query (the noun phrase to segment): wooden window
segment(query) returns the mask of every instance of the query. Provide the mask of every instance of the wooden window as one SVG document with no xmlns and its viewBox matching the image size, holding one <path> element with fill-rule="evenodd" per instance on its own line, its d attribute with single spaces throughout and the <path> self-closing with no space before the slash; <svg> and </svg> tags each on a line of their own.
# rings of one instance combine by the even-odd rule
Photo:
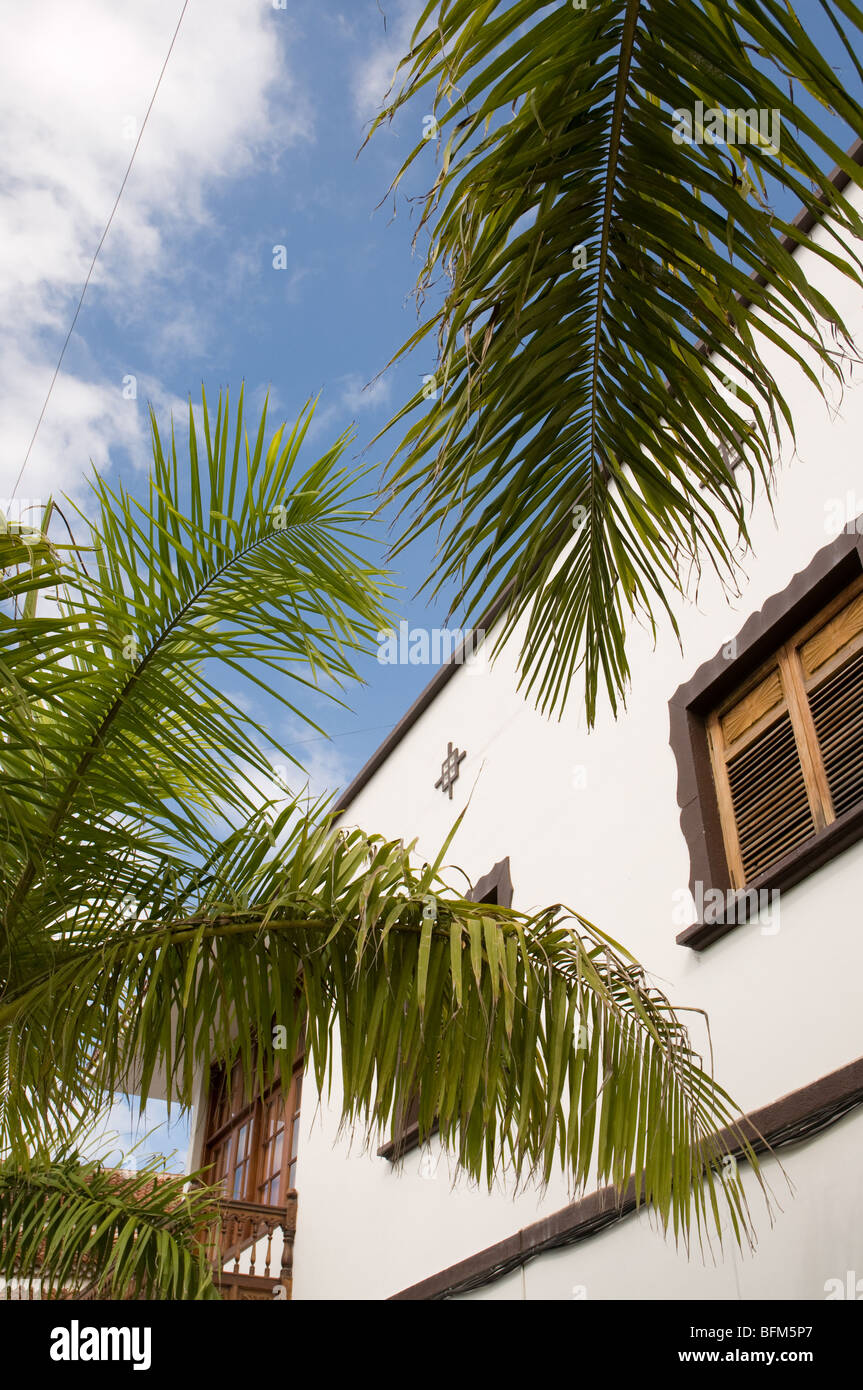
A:
<svg viewBox="0 0 863 1390">
<path fill-rule="evenodd" d="M 215 1067 L 211 1086 L 210 1114 L 204 1153 L 204 1166 L 212 1166 L 212 1180 L 222 1184 L 225 1196 L 231 1200 L 253 1202 L 267 1206 L 282 1206 L 295 1186 L 302 1080 L 303 1058 L 300 1054 L 294 1064 L 287 1096 L 282 1093 L 279 1077 L 262 1095 L 256 1082 L 251 1099 L 246 1097 L 242 1067 L 238 1061 L 228 1073 L 225 1067 Z"/>
<path fill-rule="evenodd" d="M 707 731 L 725 849 L 733 887 L 744 887 L 863 801 L 863 581 L 861 577 L 773 653 L 748 680 L 707 717 Z"/>
<path fill-rule="evenodd" d="M 288 1122 L 286 1127 L 287 1185 L 288 1190 L 294 1190 L 296 1186 L 296 1174 L 302 1082 L 302 1070 L 295 1070 L 293 1086 L 289 1097 L 288 1116 Z"/>
</svg>

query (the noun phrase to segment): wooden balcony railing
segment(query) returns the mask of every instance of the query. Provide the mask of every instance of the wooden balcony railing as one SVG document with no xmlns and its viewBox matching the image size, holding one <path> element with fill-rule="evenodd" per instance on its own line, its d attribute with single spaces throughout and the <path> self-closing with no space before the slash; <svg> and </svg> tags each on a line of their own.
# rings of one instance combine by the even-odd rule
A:
<svg viewBox="0 0 863 1390">
<path fill-rule="evenodd" d="M 229 1300 L 291 1298 L 293 1245 L 296 1229 L 297 1196 L 291 1191 L 284 1206 L 275 1207 L 225 1199 L 220 1205 L 222 1221 L 212 1234 L 210 1255 L 223 1296 Z"/>
<path fill-rule="evenodd" d="M 21 1280 L 14 1277 L 0 1280 L 0 1300 L 7 1301 L 38 1301 L 42 1300 L 41 1282 L 38 1278 L 34 1279 L 30 1278 Z"/>
</svg>

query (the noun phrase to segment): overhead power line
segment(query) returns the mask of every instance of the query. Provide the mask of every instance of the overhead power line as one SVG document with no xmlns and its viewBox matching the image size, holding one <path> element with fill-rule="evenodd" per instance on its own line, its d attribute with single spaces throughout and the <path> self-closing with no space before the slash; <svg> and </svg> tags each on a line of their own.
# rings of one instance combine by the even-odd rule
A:
<svg viewBox="0 0 863 1390">
<path fill-rule="evenodd" d="M 184 0 L 177 24 L 144 118 L 118 193 L 94 254 L 67 334 L 31 439 L 12 492 L 14 498 L 25 470 L 49 402 L 88 287 L 99 255 L 112 223 L 127 182 L 151 112 L 176 41 L 189 1 Z"/>
<path fill-rule="evenodd" d="M 306 745 L 317 742 L 329 742 L 337 738 L 341 738 L 374 732 L 379 732 L 383 730 L 390 731 L 395 727 L 393 723 L 385 726 L 373 726 L 360 729 L 343 731 L 338 733 L 297 741 L 292 746 L 297 747 Z"/>
</svg>

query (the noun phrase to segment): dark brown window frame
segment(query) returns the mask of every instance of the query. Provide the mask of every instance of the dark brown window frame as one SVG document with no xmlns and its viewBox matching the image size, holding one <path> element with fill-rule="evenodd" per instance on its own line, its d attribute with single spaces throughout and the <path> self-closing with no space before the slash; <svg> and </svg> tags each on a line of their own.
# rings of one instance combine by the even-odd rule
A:
<svg viewBox="0 0 863 1390">
<path fill-rule="evenodd" d="M 204 1135 L 202 1167 L 213 1170 L 208 1180 L 221 1182 L 227 1174 L 217 1176 L 220 1149 L 244 1126 L 249 1127 L 249 1137 L 245 1191 L 236 1199 L 231 1191 L 226 1192 L 226 1200 L 246 1202 L 262 1206 L 282 1206 L 297 1189 L 289 1184 L 290 1171 L 296 1161 L 295 1144 L 300 1116 L 300 1096 L 304 1073 L 304 1054 L 301 1050 L 292 1064 L 290 1081 L 284 1093 L 278 1072 L 262 1093 L 254 1079 L 252 1097 L 246 1099 L 221 1123 L 217 1124 L 222 1086 L 233 1087 L 232 1077 L 237 1061 L 229 1069 L 217 1062 L 211 1069 L 206 1130 Z M 273 1101 L 279 1101 L 283 1107 L 283 1131 L 278 1202 L 260 1201 L 261 1186 L 270 1184 L 276 1175 L 269 1167 L 267 1119 Z"/>
<path fill-rule="evenodd" d="M 678 943 L 699 951 L 743 923 L 753 892 L 787 890 L 863 837 L 863 806 L 854 807 L 741 888 L 734 891 L 727 861 L 706 731 L 708 715 L 770 657 L 771 653 L 863 574 L 863 515 L 851 522 L 835 540 L 818 551 L 811 563 L 748 619 L 735 639 L 735 658 L 727 659 L 728 642 L 674 693 L 669 703 L 670 745 L 677 761 L 680 823 L 690 854 L 690 889 L 697 902 L 696 885 L 733 895 L 734 910 L 726 921 L 720 912 L 714 920 L 694 923 L 676 936 Z"/>
<path fill-rule="evenodd" d="M 466 896 L 468 900 L 475 902 L 487 901 L 493 892 L 496 905 L 507 907 L 512 906 L 513 890 L 510 869 L 510 860 L 507 856 L 495 864 L 490 871 L 476 882 Z M 397 1119 L 393 1127 L 393 1137 L 377 1150 L 378 1156 L 393 1162 L 397 1161 L 407 1153 L 420 1146 L 419 1127 L 416 1111 L 419 1101 L 415 1100 L 408 1108 L 404 1123 Z M 432 1125 L 431 1133 L 436 1132 L 437 1122 Z"/>
</svg>

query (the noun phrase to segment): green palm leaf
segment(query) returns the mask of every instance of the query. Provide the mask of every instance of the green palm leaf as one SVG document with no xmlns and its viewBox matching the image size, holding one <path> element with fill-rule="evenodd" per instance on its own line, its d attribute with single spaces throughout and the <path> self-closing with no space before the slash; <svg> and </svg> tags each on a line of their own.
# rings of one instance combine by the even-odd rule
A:
<svg viewBox="0 0 863 1390">
<path fill-rule="evenodd" d="M 791 5 L 777 1 L 608 0 L 582 8 L 507 0 L 432 0 L 422 12 L 396 94 L 376 125 L 420 93 L 440 123 L 441 168 L 424 205 L 420 230 L 430 236 L 419 285 L 421 299 L 444 271 L 445 295 L 403 349 L 435 350 L 438 397 L 424 404 L 419 392 L 390 424 L 426 404 L 395 450 L 388 488 L 413 515 L 401 543 L 432 527 L 442 531 L 434 591 L 454 591 L 453 606 L 506 598 L 501 641 L 525 618 L 520 655 L 521 680 L 543 709 L 560 709 L 582 664 L 590 722 L 601 685 L 615 709 L 628 684 L 625 627 L 631 615 L 665 613 L 674 626 L 673 598 L 693 566 L 711 565 L 730 586 L 755 481 L 771 482 L 779 428 L 793 429 L 792 409 L 764 355 L 764 343 L 778 347 L 822 393 L 839 376 L 847 338 L 841 314 L 804 276 L 791 250 L 800 246 L 861 285 L 860 215 L 823 170 L 835 164 L 858 186 L 863 172 L 809 114 L 812 100 L 863 136 L 863 109 L 845 90 Z M 700 100 L 708 110 L 777 113 L 779 146 L 675 142 L 675 111 L 694 112 Z M 835 25 L 858 75 L 863 11 L 851 0 L 819 0 L 819 10 Z M 831 219 L 826 238 L 788 222 L 771 206 L 780 193 Z M 429 148 L 421 139 L 396 179 Z M 735 471 L 728 466 L 730 444 L 741 459 Z"/>
<path fill-rule="evenodd" d="M 438 865 L 414 868 L 413 846 L 320 825 L 312 830 L 291 805 L 267 828 L 232 837 L 192 913 L 169 912 L 122 929 L 114 923 L 56 941 L 50 971 L 32 975 L 0 1002 L 0 1026 L 26 1039 L 27 1054 L 16 1062 L 34 1097 L 54 1092 L 58 1056 L 90 1039 L 89 1094 L 95 1104 L 124 1086 L 146 1098 L 155 1077 L 187 1105 L 194 1099 L 196 1078 L 216 1059 L 243 1059 L 250 1087 L 254 1068 L 262 1085 L 270 1084 L 278 1057 L 293 1057 L 304 1024 L 309 1067 L 320 1090 L 327 1092 L 335 1065 L 342 1076 L 344 1122 L 377 1133 L 418 1091 L 423 1135 L 437 1122 L 443 1141 L 469 1175 L 492 1182 L 504 1170 L 518 1182 L 564 1167 L 579 1185 L 592 1178 L 624 1187 L 634 1169 L 639 1190 L 683 1240 L 704 1232 L 718 1191 L 745 1233 L 751 1229 L 741 1184 L 720 1162 L 730 1146 L 754 1158 L 736 1123 L 733 1102 L 713 1080 L 671 1004 L 616 942 L 568 909 L 556 908 L 535 916 L 463 901 L 449 890 Z"/>
<path fill-rule="evenodd" d="M 185 1176 L 163 1176 L 153 1162 L 132 1175 L 71 1155 L 19 1165 L 9 1160 L 0 1163 L 0 1269 L 5 1277 L 37 1288 L 39 1298 L 76 1297 L 165 1299 L 216 1298 L 204 1234 L 218 1225 L 218 1212 L 210 1190 L 192 1185 Z"/>
<path fill-rule="evenodd" d="M 259 821 L 260 779 L 273 785 L 268 747 L 290 764 L 297 759 L 253 714 L 260 690 L 317 730 L 300 699 L 311 689 L 333 699 L 354 673 L 354 658 L 386 623 L 385 578 L 356 551 L 357 531 L 366 516 L 359 491 L 363 474 L 341 462 L 348 436 L 303 470 L 297 456 L 312 416 L 309 406 L 291 432 L 283 426 L 267 438 L 265 408 L 251 441 L 244 430 L 242 392 L 235 417 L 220 399 L 214 420 L 203 398 L 200 426 L 189 409 L 189 457 L 181 467 L 173 431 L 166 451 L 153 419 L 154 468 L 145 504 L 94 479 L 96 519 L 80 518 L 88 541 L 67 552 L 46 539 L 32 545 L 12 527 L 1 537 L 0 629 L 0 979 L 6 993 L 52 971 L 62 939 L 81 939 L 129 916 L 181 910 L 214 859 L 224 855 L 224 824 Z M 72 1100 L 87 1085 L 92 1060 L 87 1038 L 56 1040 L 45 1051 L 56 1082 L 50 1095 L 29 1091 L 27 1039 L 11 1034 L 2 1039 L 20 1093 L 13 1118 L 25 1149 L 44 1126 L 80 1118 Z"/>
</svg>

